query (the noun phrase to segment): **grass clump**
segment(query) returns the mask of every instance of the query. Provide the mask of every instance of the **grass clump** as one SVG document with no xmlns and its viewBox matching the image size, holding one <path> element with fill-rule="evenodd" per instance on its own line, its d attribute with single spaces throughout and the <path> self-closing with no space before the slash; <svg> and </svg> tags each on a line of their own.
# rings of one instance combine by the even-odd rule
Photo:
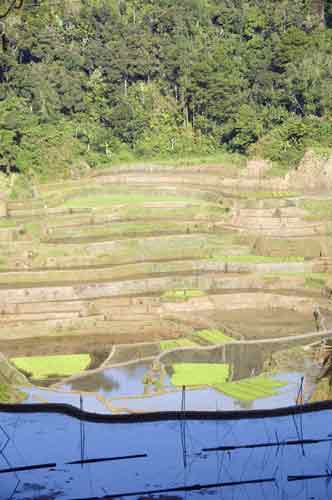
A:
<svg viewBox="0 0 332 500">
<path fill-rule="evenodd" d="M 70 376 L 85 369 L 89 366 L 91 359 L 89 354 L 80 354 L 78 355 L 62 355 L 46 356 L 24 357 L 12 358 L 10 361 L 20 370 L 36 380 L 42 380 L 52 376 Z"/>
<path fill-rule="evenodd" d="M 205 341 L 210 344 L 214 344 L 216 345 L 225 343 L 233 341 L 233 339 L 222 332 L 223 331 L 217 330 L 213 330 L 205 329 L 195 332 L 194 335 L 196 336 L 200 339 Z"/>
<path fill-rule="evenodd" d="M 162 341 L 160 343 L 160 347 L 161 351 L 165 351 L 184 347 L 197 347 L 197 344 L 193 341 L 187 338 L 181 338 L 177 339 L 174 339 Z"/>
<path fill-rule="evenodd" d="M 220 384 L 226 381 L 229 376 L 229 365 L 227 364 L 194 363 L 180 363 L 172 365 L 173 373 L 171 377 L 171 383 L 175 386 L 200 386 L 204 385 L 215 386 L 216 384 Z"/>
<path fill-rule="evenodd" d="M 238 381 L 221 383 L 214 384 L 214 388 L 228 396 L 238 400 L 247 401 L 253 401 L 260 398 L 270 397 L 277 394 L 277 390 L 285 386 L 287 383 L 263 376 L 260 376 L 244 379 Z"/>
<path fill-rule="evenodd" d="M 184 301 L 188 300 L 192 298 L 201 297 L 206 295 L 205 292 L 197 289 L 176 289 L 172 290 L 165 291 L 161 298 L 167 301 Z"/>
</svg>

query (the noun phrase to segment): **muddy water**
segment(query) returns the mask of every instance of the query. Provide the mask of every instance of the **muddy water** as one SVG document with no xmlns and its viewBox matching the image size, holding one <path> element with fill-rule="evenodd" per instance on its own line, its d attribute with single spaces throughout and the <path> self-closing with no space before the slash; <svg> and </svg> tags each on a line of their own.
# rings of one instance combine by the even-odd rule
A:
<svg viewBox="0 0 332 500">
<path fill-rule="evenodd" d="M 186 406 L 188 410 L 219 410 L 271 408 L 294 405 L 298 399 L 300 387 L 303 386 L 303 401 L 308 401 L 316 385 L 316 380 L 321 368 L 320 364 L 315 358 L 313 351 L 296 343 L 281 343 L 226 345 L 209 351 L 189 350 L 180 350 L 167 353 L 161 358 L 162 368 L 153 370 L 153 359 L 129 362 L 90 373 L 57 384 L 53 388 L 24 388 L 29 395 L 26 402 L 64 402 L 78 406 L 79 402 L 79 394 L 82 394 L 85 408 L 96 413 L 177 410 L 181 407 L 182 394 L 178 387 L 174 387 L 171 382 L 172 364 L 177 363 L 229 363 L 231 375 L 229 381 L 237 381 L 264 374 L 273 379 L 283 382 L 284 386 L 277 390 L 274 395 L 252 401 L 242 401 L 228 396 L 211 387 L 186 388 Z M 135 350 L 133 345 L 131 352 L 134 359 Z"/>
</svg>

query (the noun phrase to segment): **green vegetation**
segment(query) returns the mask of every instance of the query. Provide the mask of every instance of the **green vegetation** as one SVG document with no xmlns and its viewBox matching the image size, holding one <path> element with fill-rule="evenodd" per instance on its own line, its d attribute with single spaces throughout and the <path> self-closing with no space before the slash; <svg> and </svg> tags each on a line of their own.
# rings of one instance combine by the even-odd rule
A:
<svg viewBox="0 0 332 500">
<path fill-rule="evenodd" d="M 293 262 L 303 262 L 305 257 L 299 256 L 279 257 L 248 254 L 244 255 L 214 255 L 213 260 L 224 262 L 245 263 L 251 264 L 268 263 Z"/>
<path fill-rule="evenodd" d="M 165 351 L 184 347 L 197 347 L 197 344 L 193 341 L 187 338 L 178 338 L 180 339 L 176 339 L 161 341 L 160 343 L 160 347 L 161 351 Z"/>
<path fill-rule="evenodd" d="M 0 384 L 0 403 L 6 403 L 11 402 L 13 392 L 15 392 L 15 390 L 11 387 L 9 385 L 5 384 L 1 383 L 3 384 Z"/>
<path fill-rule="evenodd" d="M 68 199 L 62 206 L 65 208 L 98 208 L 111 207 L 115 205 L 128 204 L 126 205 L 152 202 L 164 202 L 185 201 L 187 200 L 182 200 L 175 196 L 167 195 L 150 195 L 143 193 L 138 193 L 130 192 L 128 193 L 116 193 L 89 195 Z"/>
<path fill-rule="evenodd" d="M 188 363 L 179 363 L 172 366 L 173 372 L 171 379 L 171 383 L 176 386 L 200 386 L 207 385 L 219 391 L 232 398 L 245 401 L 252 401 L 261 398 L 270 397 L 277 394 L 278 390 L 287 384 L 263 375 L 233 382 L 227 382 L 229 375 L 229 365 L 225 364 L 204 364 L 198 363 L 194 364 Z"/>
<path fill-rule="evenodd" d="M 215 0 L 125 1 L 110 0 L 46 2 L 24 2 L 21 9 L 14 9 L 6 23 L 0 58 L 0 168 L 8 172 L 17 170 L 25 175 L 14 186 L 13 195 L 33 196 L 30 180 L 36 176 L 43 178 L 78 176 L 92 168 L 152 159 L 161 162 L 172 160 L 177 165 L 204 163 L 242 166 L 244 154 L 263 156 L 282 166 L 297 164 L 308 146 L 325 154 L 332 150 L 331 99 L 329 94 L 332 69 L 326 62 L 330 58 L 331 36 L 331 2 L 325 1 L 325 14 L 322 0 L 286 0 L 282 2 L 253 0 L 230 2 Z"/>
<path fill-rule="evenodd" d="M 249 200 L 253 200 L 274 199 L 278 199 L 291 198 L 299 196 L 298 192 L 292 191 L 253 191 L 243 192 L 243 190 L 240 194 L 241 198 L 243 198 Z M 278 166 L 275 168 L 280 168 L 282 167 Z"/>
<path fill-rule="evenodd" d="M 325 287 L 328 278 L 328 274 L 317 273 L 313 273 L 309 275 L 305 275 L 305 286 L 309 288 L 321 288 Z"/>
<path fill-rule="evenodd" d="M 90 355 L 86 354 L 81 354 L 79 355 L 62 355 L 46 356 L 24 357 L 13 358 L 10 360 L 16 367 L 36 380 L 41 380 L 53 376 L 70 376 L 87 368 L 91 362 Z"/>
<path fill-rule="evenodd" d="M 196 331 L 194 334 L 195 338 L 197 336 L 198 338 L 203 340 L 210 344 L 217 344 L 215 345 L 231 342 L 235 339 L 233 339 L 222 332 L 223 331 L 217 330 L 210 330 L 206 329 L 204 330 Z"/>
<path fill-rule="evenodd" d="M 332 199 L 320 200 L 309 199 L 304 201 L 301 206 L 308 211 L 308 219 L 314 220 L 331 219 L 332 217 Z"/>
<path fill-rule="evenodd" d="M 171 383 L 176 386 L 200 386 L 205 385 L 214 386 L 220 383 L 226 382 L 229 375 L 229 365 L 227 364 L 194 363 L 180 363 L 172 365 L 173 373 L 171 377 Z"/>
<path fill-rule="evenodd" d="M 202 296 L 206 295 L 205 292 L 197 289 L 175 289 L 173 290 L 169 290 L 165 292 L 162 296 L 162 298 L 166 301 L 170 301 L 177 302 L 186 301 L 192 298 L 202 297 Z"/>
<path fill-rule="evenodd" d="M 254 377 L 233 382 L 229 382 L 214 384 L 214 388 L 215 388 L 226 395 L 235 399 L 246 401 L 252 401 L 261 398 L 270 397 L 277 394 L 277 390 L 285 386 L 286 383 L 275 380 L 262 375 L 260 376 Z"/>
<path fill-rule="evenodd" d="M 228 152 L 223 150 L 220 150 L 213 153 L 202 155 L 198 154 L 187 156 L 189 155 L 182 155 L 177 158 L 172 158 L 172 166 L 180 166 L 186 167 L 200 165 L 218 166 L 222 165 L 224 167 L 233 167 L 240 168 L 245 166 L 245 159 L 244 155 L 233 153 Z M 162 159 L 158 161 L 158 164 L 163 165 L 169 165 L 169 160 Z"/>
</svg>

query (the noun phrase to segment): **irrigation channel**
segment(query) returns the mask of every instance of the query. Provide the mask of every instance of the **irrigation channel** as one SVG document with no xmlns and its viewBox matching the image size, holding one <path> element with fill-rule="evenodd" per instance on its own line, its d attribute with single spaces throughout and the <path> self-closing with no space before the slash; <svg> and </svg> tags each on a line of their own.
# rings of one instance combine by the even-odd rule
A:
<svg viewBox="0 0 332 500">
<path fill-rule="evenodd" d="M 0 398 L 3 403 L 40 404 L 68 404 L 87 411 L 113 415 L 180 410 L 185 396 L 185 411 L 209 411 L 271 409 L 330 399 L 332 310 L 332 202 L 325 193 L 313 192 L 283 179 L 255 176 L 249 162 L 246 168 L 219 165 L 175 167 L 153 165 L 125 166 L 57 184 L 36 184 L 33 198 L 20 201 L 1 201 L 0 223 Z"/>
</svg>

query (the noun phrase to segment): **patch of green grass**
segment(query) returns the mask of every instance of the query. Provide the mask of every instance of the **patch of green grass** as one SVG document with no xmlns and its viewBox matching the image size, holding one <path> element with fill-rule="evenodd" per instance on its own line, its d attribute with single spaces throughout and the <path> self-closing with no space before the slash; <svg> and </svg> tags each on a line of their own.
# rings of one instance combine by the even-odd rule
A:
<svg viewBox="0 0 332 500">
<path fill-rule="evenodd" d="M 10 360 L 16 367 L 36 380 L 40 380 L 45 379 L 51 376 L 70 376 L 85 369 L 89 366 L 91 359 L 89 354 L 80 354 L 78 355 L 62 355 L 46 356 L 24 357 L 13 358 Z"/>
<path fill-rule="evenodd" d="M 10 402 L 12 398 L 11 389 L 9 385 L 5 384 L 0 384 L 0 403 L 6 403 Z"/>
<path fill-rule="evenodd" d="M 0 218 L 0 228 L 6 228 L 15 227 L 19 224 L 17 220 L 18 219 L 16 219 L 9 217 L 4 217 Z"/>
<path fill-rule="evenodd" d="M 175 195 L 151 195 L 144 193 L 121 193 L 106 193 L 86 195 L 77 196 L 66 200 L 62 205 L 63 208 L 104 208 L 113 207 L 114 205 L 129 204 L 136 204 L 150 202 L 161 202 L 184 201 L 190 202 L 195 200 L 189 199 L 182 199 Z"/>
<path fill-rule="evenodd" d="M 219 220 L 221 216 L 223 216 L 227 210 L 227 207 L 209 202 L 200 201 L 196 200 L 197 201 L 185 202 L 188 206 L 160 206 L 158 203 L 156 207 L 150 206 L 144 206 L 144 204 L 132 205 L 132 204 L 117 208 L 117 214 L 122 217 L 126 218 L 141 219 L 146 219 L 160 217 L 166 218 L 167 216 L 170 220 L 183 219 L 192 220 L 197 219 L 198 222 L 200 218 L 211 220 Z"/>
<path fill-rule="evenodd" d="M 29 222 L 24 225 L 24 226 L 26 233 L 31 236 L 34 237 L 40 236 L 40 235 L 42 231 L 42 224 L 37 222 Z"/>
<path fill-rule="evenodd" d="M 224 151 L 220 151 L 212 154 L 200 155 L 192 155 L 184 156 L 182 154 L 179 158 L 175 158 L 163 159 L 158 160 L 158 164 L 163 165 L 163 164 L 171 166 L 187 166 L 212 165 L 224 167 L 245 167 L 246 163 L 246 156 L 234 153 L 228 153 Z"/>
<path fill-rule="evenodd" d="M 26 399 L 27 395 L 22 391 L 18 389 L 12 385 L 1 383 L 0 386 L 0 403 L 6 404 L 9 403 L 13 404 L 14 403 L 18 403 Z"/>
<path fill-rule="evenodd" d="M 313 273 L 313 274 L 305 276 L 305 286 L 309 288 L 322 288 L 326 285 L 326 281 L 328 276 L 321 273 Z"/>
<path fill-rule="evenodd" d="M 301 207 L 308 211 L 308 219 L 313 220 L 320 220 L 330 218 L 332 218 L 332 199 L 321 200 L 317 200 L 311 199 L 313 200 L 305 200 L 301 205 Z"/>
<path fill-rule="evenodd" d="M 222 332 L 223 331 L 217 330 L 211 330 L 206 329 L 195 332 L 194 335 L 203 340 L 211 344 L 221 344 L 233 341 L 233 339 Z"/>
<path fill-rule="evenodd" d="M 227 364 L 194 363 L 180 363 L 172 365 L 173 373 L 171 377 L 171 383 L 175 386 L 198 386 L 205 385 L 214 386 L 217 384 L 221 384 L 226 381 L 229 375 L 229 365 Z"/>
<path fill-rule="evenodd" d="M 197 344 L 191 340 L 187 338 L 181 338 L 177 339 L 174 339 L 162 341 L 160 343 L 160 347 L 161 351 L 165 351 L 173 349 L 175 349 L 183 347 L 197 347 Z"/>
<path fill-rule="evenodd" d="M 286 385 L 286 383 L 275 380 L 262 375 L 233 382 L 218 383 L 213 385 L 214 388 L 228 396 L 238 400 L 249 401 L 253 401 L 260 398 L 270 397 L 277 394 L 278 390 Z"/>
<path fill-rule="evenodd" d="M 176 289 L 172 290 L 165 291 L 161 298 L 167 301 L 184 301 L 188 300 L 192 298 L 201 297 L 206 295 L 205 292 L 197 289 Z"/>
<path fill-rule="evenodd" d="M 212 260 L 225 262 L 244 263 L 258 264 L 261 263 L 271 263 L 294 262 L 303 262 L 305 257 L 299 256 L 295 256 L 279 257 L 247 254 L 245 255 L 214 255 Z"/>
<path fill-rule="evenodd" d="M 251 191 L 247 192 L 241 192 L 241 198 L 246 198 L 244 199 L 252 200 L 269 199 L 290 198 L 299 196 L 299 193 L 298 193 L 294 191 Z"/>
<path fill-rule="evenodd" d="M 276 163 L 273 163 L 272 167 L 266 172 L 265 177 L 269 178 L 274 177 L 284 177 L 290 171 L 290 167 L 288 165 L 284 165 Z"/>
</svg>

